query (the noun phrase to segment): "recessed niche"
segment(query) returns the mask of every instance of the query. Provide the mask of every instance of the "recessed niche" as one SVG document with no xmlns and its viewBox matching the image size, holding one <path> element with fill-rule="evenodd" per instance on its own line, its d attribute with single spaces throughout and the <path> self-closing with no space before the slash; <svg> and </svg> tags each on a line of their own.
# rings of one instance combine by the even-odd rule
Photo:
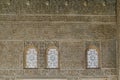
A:
<svg viewBox="0 0 120 80">
<path fill-rule="evenodd" d="M 33 46 L 29 46 L 25 48 L 24 57 L 24 68 L 37 68 L 38 64 L 37 63 L 37 56 L 38 52 L 36 48 Z"/>
<path fill-rule="evenodd" d="M 49 47 L 46 52 L 46 68 L 59 68 L 59 54 L 58 50 L 56 46 L 51 46 L 53 47 Z"/>
<path fill-rule="evenodd" d="M 86 52 L 86 56 L 87 68 L 99 68 L 99 51 L 97 47 L 95 46 L 89 46 Z"/>
</svg>

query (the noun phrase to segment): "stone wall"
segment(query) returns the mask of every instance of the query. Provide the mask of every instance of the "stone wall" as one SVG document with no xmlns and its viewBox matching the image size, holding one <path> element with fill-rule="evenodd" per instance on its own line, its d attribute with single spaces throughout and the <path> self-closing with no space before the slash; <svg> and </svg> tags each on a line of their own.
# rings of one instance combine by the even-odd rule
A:
<svg viewBox="0 0 120 80">
<path fill-rule="evenodd" d="M 115 14 L 116 0 L 73 0 L 75 1 L 71 0 L 0 0 L 0 13 L 3 14 L 20 14 L 18 13 L 23 14 L 28 14 L 26 13 L 31 14 L 83 14 L 83 15 L 87 14 L 92 15 L 90 14 L 99 15 L 97 14 L 102 15 L 107 14 L 111 15 Z"/>
<path fill-rule="evenodd" d="M 65 3 L 65 0 L 54 0 L 50 0 L 49 4 L 44 3 L 47 1 L 43 0 L 30 0 L 33 1 L 28 3 L 28 2 L 24 0 L 12 0 L 10 3 L 9 0 L 1 0 L 0 3 L 1 2 L 0 6 L 2 6 L 0 12 L 0 80 L 15 80 L 18 78 L 64 78 L 70 80 L 80 80 L 85 77 L 90 78 L 94 77 L 98 77 L 107 78 L 111 80 L 117 80 L 118 75 L 117 70 L 117 63 L 116 59 L 117 55 L 116 56 L 117 50 L 117 29 L 115 9 L 115 1 L 113 0 L 106 0 L 105 5 L 103 3 L 102 0 L 91 0 L 84 3 L 84 0 L 75 0 L 75 2 L 72 0 L 68 3 L 70 4 L 65 6 L 69 7 L 64 9 L 64 7 L 66 7 L 61 5 Z M 23 64 L 23 55 L 24 49 L 27 45 L 31 45 L 29 44 L 34 44 L 36 48 L 40 51 L 38 54 L 38 69 L 24 69 Z M 45 64 L 45 53 L 46 49 L 52 44 L 53 44 L 57 46 L 59 50 L 60 56 L 60 69 L 46 69 Z M 86 61 L 85 52 L 86 48 L 91 44 L 97 46 L 100 51 L 100 69 L 86 69 Z M 58 5 L 62 6 L 62 9 L 60 12 L 59 10 L 60 7 L 53 7 Z M 78 10 L 77 6 L 81 6 Z M 42 5 L 36 5 L 40 3 Z M 38 13 L 37 11 L 38 8 Z M 84 9 L 86 10 L 81 10 Z"/>
</svg>

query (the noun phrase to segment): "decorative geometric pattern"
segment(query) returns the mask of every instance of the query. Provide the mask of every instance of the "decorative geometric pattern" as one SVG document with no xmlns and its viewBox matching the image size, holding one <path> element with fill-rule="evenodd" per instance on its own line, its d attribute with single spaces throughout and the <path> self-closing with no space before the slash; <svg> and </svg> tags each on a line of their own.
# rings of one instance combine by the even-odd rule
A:
<svg viewBox="0 0 120 80">
<path fill-rule="evenodd" d="M 14 13 L 12 14 L 20 13 L 37 14 L 101 14 L 99 15 L 106 14 L 115 14 L 115 10 L 116 0 L 21 0 L 23 1 L 19 0 L 0 0 L 0 14 L 6 13 L 7 14 Z"/>
<path fill-rule="evenodd" d="M 50 49 L 48 50 L 47 59 L 47 68 L 58 68 L 58 51 L 55 49 Z"/>
<path fill-rule="evenodd" d="M 26 55 L 26 61 L 25 59 L 26 63 L 26 66 L 24 67 L 29 68 L 37 68 L 37 52 L 35 48 L 29 48 Z"/>
<path fill-rule="evenodd" d="M 97 53 L 96 49 L 89 49 L 87 52 L 87 68 L 98 68 L 99 63 L 98 58 L 98 51 Z"/>
</svg>

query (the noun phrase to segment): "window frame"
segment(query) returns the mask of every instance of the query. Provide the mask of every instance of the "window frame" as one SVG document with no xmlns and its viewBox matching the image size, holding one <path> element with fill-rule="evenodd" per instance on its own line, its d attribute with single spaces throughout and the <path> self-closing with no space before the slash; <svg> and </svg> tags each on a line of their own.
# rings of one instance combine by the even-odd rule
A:
<svg viewBox="0 0 120 80">
<path fill-rule="evenodd" d="M 39 52 L 37 48 L 33 45 L 28 45 L 30 46 L 25 47 L 24 51 L 23 60 L 24 61 L 23 64 L 24 68 L 27 69 L 37 69 L 38 67 L 38 54 Z M 37 54 L 37 67 L 33 68 L 26 67 L 27 65 L 26 66 L 26 61 L 27 57 L 26 59 L 27 54 L 27 50 L 28 52 L 30 48 L 31 49 L 34 48 L 36 50 Z"/>
<path fill-rule="evenodd" d="M 49 69 L 60 69 L 60 54 L 58 48 L 55 46 L 51 46 L 47 48 L 45 56 L 45 65 L 46 67 L 44 68 Z M 48 51 L 51 49 L 56 49 L 58 52 L 58 67 L 56 68 L 52 68 L 48 67 L 48 57 L 47 59 Z"/>
<path fill-rule="evenodd" d="M 91 45 L 87 47 L 89 48 L 86 49 L 86 68 L 89 69 L 100 69 L 100 51 L 95 45 Z M 88 57 L 87 57 L 89 49 L 95 49 L 97 51 L 98 55 L 98 67 L 94 68 L 90 67 L 88 67 Z"/>
</svg>

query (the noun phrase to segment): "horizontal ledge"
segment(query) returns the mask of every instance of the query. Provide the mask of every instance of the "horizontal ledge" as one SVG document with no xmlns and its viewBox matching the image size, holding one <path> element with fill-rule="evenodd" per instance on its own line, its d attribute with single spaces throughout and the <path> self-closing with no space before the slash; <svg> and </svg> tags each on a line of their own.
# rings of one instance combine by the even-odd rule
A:
<svg viewBox="0 0 120 80">
<path fill-rule="evenodd" d="M 68 15 L 70 14 L 66 15 L 31 15 L 27 14 L 29 15 L 0 15 L 0 21 L 41 21 L 39 22 L 44 21 L 48 21 L 52 22 L 56 21 L 60 22 L 58 21 L 70 22 L 68 21 L 79 22 L 95 22 L 93 21 L 98 22 L 116 22 L 116 16 L 114 15 Z"/>
<path fill-rule="evenodd" d="M 100 41 L 113 40 L 117 40 L 115 39 L 86 39 L 88 40 L 84 39 L 53 39 L 51 40 L 47 39 L 43 39 L 39 40 L 41 39 L 31 40 L 33 39 L 29 40 L 24 40 L 26 39 L 20 40 L 16 40 L 12 39 L 14 40 L 10 39 L 12 40 L 2 39 L 4 40 L 0 40 L 1 41 L 7 41 L 5 42 L 12 41 L 16 41 L 20 42 L 29 41 L 53 41 L 66 42 L 75 42 L 88 41 Z M 105 67 L 104 69 L 106 69 Z"/>
<path fill-rule="evenodd" d="M 90 14 L 92 15 L 88 14 L 90 15 L 82 14 L 0 14 L 0 16 L 117 16 L 115 15 L 107 15 L 109 14 L 105 15 L 98 15 L 100 14 L 96 15 Z"/>
<path fill-rule="evenodd" d="M 116 25 L 117 28 L 117 23 L 115 22 L 94 22 L 96 21 L 92 22 L 87 22 L 73 21 L 50 21 L 52 22 L 48 21 L 0 21 L 0 23 L 4 24 L 8 23 L 7 24 L 11 23 L 14 24 L 25 23 L 27 23 L 31 24 L 31 22 L 34 23 L 39 24 L 37 23 L 42 23 L 53 24 L 57 24 L 55 23 L 60 24 L 58 23 L 62 24 L 60 23 L 69 24 L 95 24 L 102 25 L 100 24 L 108 25 L 108 24 L 112 25 Z"/>
</svg>

